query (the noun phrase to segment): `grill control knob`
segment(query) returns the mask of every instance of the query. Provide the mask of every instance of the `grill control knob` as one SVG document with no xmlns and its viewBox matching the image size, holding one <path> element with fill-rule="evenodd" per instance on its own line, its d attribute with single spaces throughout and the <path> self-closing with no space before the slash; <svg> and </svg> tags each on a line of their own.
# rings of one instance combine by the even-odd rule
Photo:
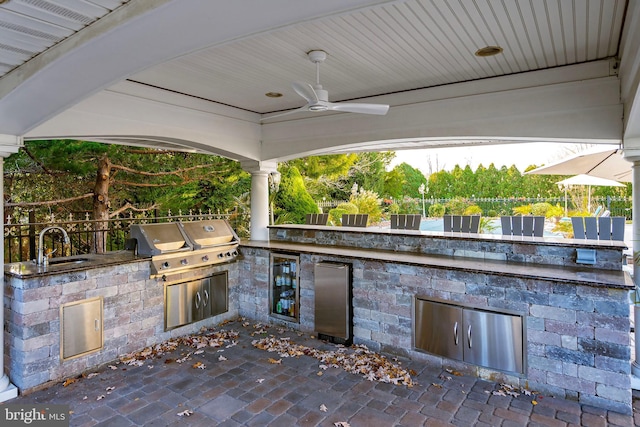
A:
<svg viewBox="0 0 640 427">
<path fill-rule="evenodd" d="M 202 257 L 202 261 L 206 262 L 210 260 L 209 259 L 208 255 L 205 255 Z"/>
<path fill-rule="evenodd" d="M 226 257 L 230 257 L 231 255 L 230 251 L 229 253 L 228 251 L 225 255 Z"/>
<path fill-rule="evenodd" d="M 180 261 L 181 265 L 188 265 L 188 261 L 187 259 L 183 259 Z"/>
<path fill-rule="evenodd" d="M 220 253 L 216 256 L 219 258 L 224 258 L 224 254 L 222 253 Z"/>
<path fill-rule="evenodd" d="M 162 267 L 165 268 L 169 268 L 170 266 L 169 262 L 168 261 L 164 261 L 166 262 L 162 263 Z"/>
</svg>

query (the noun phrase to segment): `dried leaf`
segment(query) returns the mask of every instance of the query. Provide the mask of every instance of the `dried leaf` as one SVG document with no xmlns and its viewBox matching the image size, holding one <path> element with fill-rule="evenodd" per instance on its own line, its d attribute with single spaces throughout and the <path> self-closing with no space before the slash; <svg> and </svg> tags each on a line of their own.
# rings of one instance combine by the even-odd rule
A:
<svg viewBox="0 0 640 427">
<path fill-rule="evenodd" d="M 273 358 L 269 358 L 268 360 L 270 364 L 281 364 L 281 359 L 277 359 L 277 360 Z"/>
<path fill-rule="evenodd" d="M 106 390 L 107 394 L 110 394 L 114 389 L 115 391 L 115 387 L 107 387 Z"/>
<path fill-rule="evenodd" d="M 206 365 L 201 362 L 197 362 L 191 366 L 194 368 L 197 369 L 206 369 Z"/>
<path fill-rule="evenodd" d="M 263 378 L 259 378 L 261 379 L 257 379 L 256 382 L 261 384 L 265 379 Z"/>
<path fill-rule="evenodd" d="M 117 370 L 118 368 L 116 366 L 112 365 L 108 365 L 108 367 L 112 370 Z"/>
<path fill-rule="evenodd" d="M 224 361 L 228 360 L 227 358 L 221 355 L 218 358 L 219 361 Z"/>
<path fill-rule="evenodd" d="M 204 353 L 204 350 L 197 350 L 199 351 L 195 351 L 194 354 L 194 355 L 198 355 Z"/>
<path fill-rule="evenodd" d="M 105 398 L 105 395 L 102 395 L 98 396 L 96 400 L 99 401 Z"/>
<path fill-rule="evenodd" d="M 534 406 L 538 404 L 539 403 L 535 400 L 532 400 L 532 405 L 534 405 Z"/>
<path fill-rule="evenodd" d="M 506 396 L 505 392 L 503 390 L 499 390 L 497 391 L 493 391 L 492 395 L 502 396 Z"/>
<path fill-rule="evenodd" d="M 442 388 L 442 385 L 441 384 L 433 383 L 432 382 L 432 386 L 433 386 L 440 389 Z"/>
<path fill-rule="evenodd" d="M 318 376 L 322 376 L 323 374 L 323 372 L 322 371 L 318 371 L 316 375 Z"/>
<path fill-rule="evenodd" d="M 188 410 L 185 410 L 176 414 L 177 416 L 182 417 L 184 416 L 187 417 L 193 414 L 193 411 L 186 409 Z"/>
<path fill-rule="evenodd" d="M 65 380 L 63 384 L 63 387 L 66 387 L 71 384 L 75 383 L 77 380 L 73 378 L 69 378 Z"/>
<path fill-rule="evenodd" d="M 328 408 L 323 404 L 321 404 L 319 409 L 321 410 L 319 411 L 326 412 L 328 411 Z"/>
<path fill-rule="evenodd" d="M 350 427 L 350 424 L 347 422 L 342 421 L 340 422 L 335 422 L 334 425 L 336 427 Z"/>
</svg>

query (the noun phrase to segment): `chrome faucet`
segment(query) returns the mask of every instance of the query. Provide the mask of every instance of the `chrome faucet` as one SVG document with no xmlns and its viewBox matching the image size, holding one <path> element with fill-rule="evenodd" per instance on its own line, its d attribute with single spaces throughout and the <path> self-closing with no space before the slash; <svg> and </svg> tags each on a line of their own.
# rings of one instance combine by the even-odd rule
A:
<svg viewBox="0 0 640 427">
<path fill-rule="evenodd" d="M 45 233 L 50 230 L 54 229 L 58 229 L 63 232 L 64 240 L 64 244 L 69 244 L 70 240 L 67 233 L 62 227 L 58 226 L 50 226 L 45 228 L 40 232 L 39 236 L 38 253 L 36 263 L 37 261 L 37 265 L 48 265 L 48 257 L 44 255 L 44 249 L 43 238 Z"/>
</svg>

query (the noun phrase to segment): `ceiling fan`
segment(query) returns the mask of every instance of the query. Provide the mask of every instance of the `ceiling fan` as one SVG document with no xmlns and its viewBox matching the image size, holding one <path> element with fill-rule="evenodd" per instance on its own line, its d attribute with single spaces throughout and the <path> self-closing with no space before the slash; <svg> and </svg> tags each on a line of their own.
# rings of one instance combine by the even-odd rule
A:
<svg viewBox="0 0 640 427">
<path fill-rule="evenodd" d="M 334 103 L 328 101 L 328 91 L 324 89 L 320 83 L 320 63 L 324 62 L 327 56 L 326 52 L 319 50 L 313 50 L 307 54 L 310 61 L 316 64 L 316 84 L 312 86 L 308 83 L 297 81 L 291 84 L 296 93 L 307 101 L 306 105 L 297 109 L 278 114 L 265 117 L 261 120 L 266 120 L 291 114 L 310 111 L 312 112 L 333 111 L 357 113 L 363 114 L 384 115 L 389 111 L 389 105 L 381 104 L 355 103 L 346 102 Z"/>
</svg>

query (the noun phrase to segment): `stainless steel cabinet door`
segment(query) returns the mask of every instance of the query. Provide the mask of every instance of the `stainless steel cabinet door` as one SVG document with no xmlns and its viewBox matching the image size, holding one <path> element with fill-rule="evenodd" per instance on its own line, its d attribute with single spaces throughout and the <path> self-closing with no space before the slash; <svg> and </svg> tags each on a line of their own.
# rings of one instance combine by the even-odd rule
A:
<svg viewBox="0 0 640 427">
<path fill-rule="evenodd" d="M 228 311 L 228 285 L 227 274 L 226 272 L 222 274 L 216 274 L 209 279 L 210 283 L 209 290 L 210 294 L 209 311 L 211 317 Z"/>
<path fill-rule="evenodd" d="M 518 316 L 465 309 L 463 313 L 464 333 L 464 360 L 469 363 L 505 371 L 523 373 L 523 336 L 522 317 Z"/>
<path fill-rule="evenodd" d="M 165 327 L 166 330 L 190 323 L 194 321 L 193 301 L 194 297 L 194 288 L 193 283 L 182 283 L 180 284 L 170 285 L 166 286 L 165 309 L 166 310 L 165 317 L 166 324 Z"/>
<path fill-rule="evenodd" d="M 103 299 L 101 297 L 93 299 L 80 301 L 63 305 L 60 309 L 61 319 L 61 359 L 66 359 L 84 354 L 102 348 L 103 344 L 103 318 L 102 314 L 103 304 Z"/>
<path fill-rule="evenodd" d="M 462 321 L 462 309 L 459 307 L 451 306 L 434 302 L 416 299 L 415 304 L 415 320 L 414 331 L 415 335 L 414 340 L 415 347 L 431 353 L 459 360 L 463 360 Z"/>
</svg>

